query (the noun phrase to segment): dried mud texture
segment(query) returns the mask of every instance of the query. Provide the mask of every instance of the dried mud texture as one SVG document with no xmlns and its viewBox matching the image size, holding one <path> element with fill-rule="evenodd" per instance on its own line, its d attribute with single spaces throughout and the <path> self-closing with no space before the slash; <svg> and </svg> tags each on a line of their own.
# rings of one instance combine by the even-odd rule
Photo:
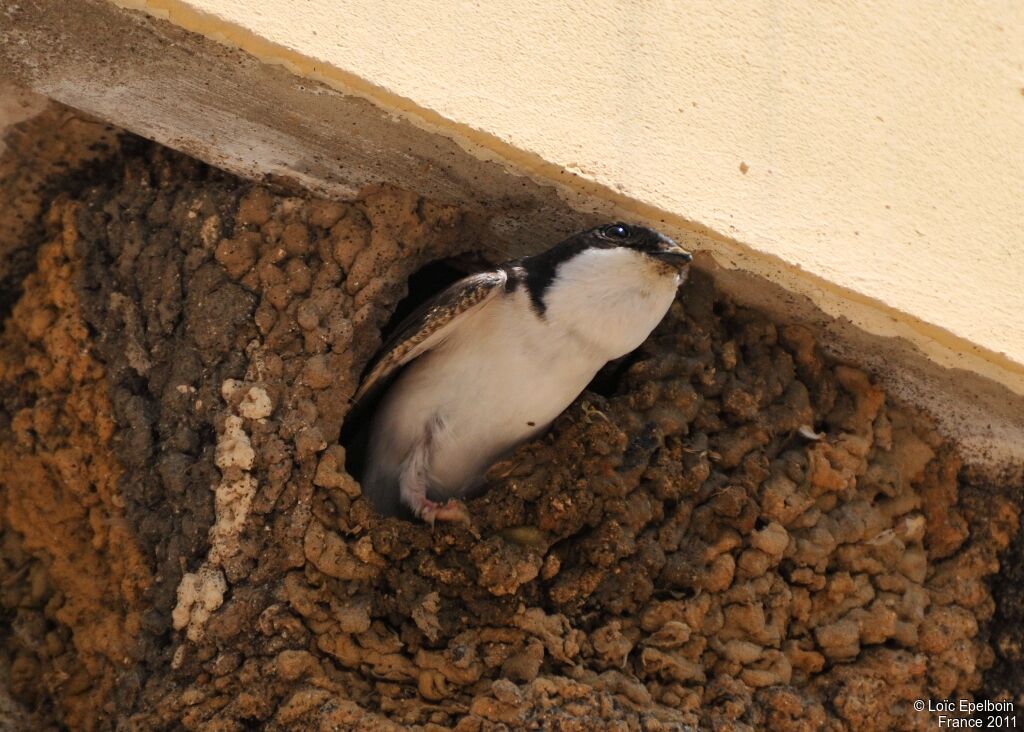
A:
<svg viewBox="0 0 1024 732">
<path fill-rule="evenodd" d="M 1001 558 L 1001 571 L 992 583 L 992 590 L 996 603 L 995 614 L 988 629 L 990 636 L 989 640 L 995 655 L 995 663 L 985 672 L 985 688 L 990 699 L 1013 699 L 1019 718 L 1024 708 L 1024 532 L 1017 531 L 1010 548 Z"/>
<path fill-rule="evenodd" d="M 5 583 L 0 602 L 11 623 L 5 650 L 12 694 L 36 710 L 50 698 L 60 698 L 66 725 L 85 730 L 98 711 L 112 712 L 118 671 L 143 659 L 139 645 L 143 595 L 150 576 L 132 528 L 126 523 L 120 486 L 123 471 L 111 448 L 117 427 L 107 391 L 103 368 L 90 353 L 88 332 L 72 284 L 78 273 L 76 249 L 80 242 L 74 220 L 81 206 L 60 200 L 49 208 L 46 224 L 51 239 L 37 250 L 37 270 L 26 278 L 23 293 L 6 324 L 0 346 L 0 393 L 3 409 L 3 443 L 0 452 L 0 471 L 5 486 L 0 501 L 4 530 L 1 560 Z"/>
<path fill-rule="evenodd" d="M 52 700 L 62 698 L 63 716 L 70 724 L 95 717 L 97 708 L 110 712 L 118 670 L 133 662 L 140 613 L 138 601 L 147 581 L 143 560 L 133 546 L 133 532 L 126 526 L 116 493 L 120 470 L 109 445 L 115 426 L 107 398 L 102 367 L 88 355 L 89 337 L 74 294 L 76 231 L 69 202 L 55 199 L 58 191 L 81 191 L 103 161 L 118 153 L 122 132 L 51 102 L 30 118 L 4 130 L 0 169 L 0 315 L 5 322 L 0 340 L 0 556 L 0 677 L 5 688 L 0 698 L 0 729 L 45 729 L 53 719 Z"/>
<path fill-rule="evenodd" d="M 22 282 L 34 266 L 35 254 L 44 234 L 42 213 L 57 187 L 65 191 L 79 189 L 89 180 L 98 164 L 115 154 L 120 144 L 121 131 L 51 101 L 39 113 L 0 132 L 0 196 L 3 218 L 0 228 L 0 318 L 6 318 L 22 290 Z M 8 103 L 16 103 L 20 98 L 18 91 L 0 81 L 0 93 Z M 36 99 L 23 101 L 27 107 L 41 103 Z"/>
<path fill-rule="evenodd" d="M 402 191 L 374 188 L 352 203 L 312 200 L 245 184 L 152 145 L 123 154 L 110 180 L 50 208 L 51 242 L 5 330 L 1 390 L 6 415 L 0 448 L 22 462 L 5 469 L 51 481 L 59 495 L 31 480 L 8 484 L 5 500 L 5 608 L 24 620 L 3 648 L 23 669 L 14 696 L 38 710 L 51 703 L 56 717 L 71 727 L 214 730 L 422 729 L 426 730 L 927 729 L 935 720 L 912 710 L 913 699 L 972 695 L 994 659 L 986 626 L 996 606 L 988 585 L 1020 522 L 1007 489 L 966 483 L 955 452 L 920 414 L 890 402 L 861 370 L 825 361 L 807 330 L 776 325 L 719 297 L 709 279 L 696 272 L 658 331 L 621 368 L 613 389 L 584 393 L 548 433 L 491 469 L 491 491 L 470 504 L 476 531 L 377 518 L 349 475 L 338 436 L 358 379 L 412 273 L 430 261 L 473 250 L 480 222 Z M 40 513 L 9 508 L 41 500 L 52 529 L 39 532 Z M 107 650 L 131 649 L 117 670 Z"/>
</svg>

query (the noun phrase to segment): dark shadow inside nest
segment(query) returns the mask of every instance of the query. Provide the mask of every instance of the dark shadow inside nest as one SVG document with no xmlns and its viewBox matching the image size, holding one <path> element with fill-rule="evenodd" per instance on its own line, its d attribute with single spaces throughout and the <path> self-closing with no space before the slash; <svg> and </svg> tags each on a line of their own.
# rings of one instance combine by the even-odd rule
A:
<svg viewBox="0 0 1024 732">
<path fill-rule="evenodd" d="M 407 295 L 399 302 L 387 323 L 381 330 L 381 343 L 387 343 L 405 319 L 431 298 L 467 275 L 485 268 L 481 260 L 471 254 L 430 262 L 411 275 L 407 284 Z M 348 415 L 342 427 L 341 442 L 346 451 L 346 471 L 358 481 L 362 480 L 365 468 L 366 451 L 368 447 L 369 428 L 380 394 L 376 399 L 367 403 L 362 403 Z"/>
</svg>

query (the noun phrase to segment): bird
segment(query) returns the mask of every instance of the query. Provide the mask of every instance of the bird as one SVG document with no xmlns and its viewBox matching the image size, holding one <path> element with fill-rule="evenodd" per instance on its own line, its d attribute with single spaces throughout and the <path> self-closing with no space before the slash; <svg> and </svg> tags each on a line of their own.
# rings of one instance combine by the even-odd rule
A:
<svg viewBox="0 0 1024 732">
<path fill-rule="evenodd" d="M 619 222 L 584 230 L 540 253 L 504 263 L 493 270 L 466 276 L 430 300 L 405 319 L 371 362 L 352 402 L 357 406 L 374 403 L 363 461 L 362 492 L 382 516 L 415 516 L 433 526 L 435 521 L 471 523 L 464 501 L 482 492 L 486 470 L 521 444 L 539 435 L 572 403 L 604 365 L 633 351 L 646 339 L 668 311 L 688 273 L 692 255 L 673 240 L 650 228 Z"/>
</svg>

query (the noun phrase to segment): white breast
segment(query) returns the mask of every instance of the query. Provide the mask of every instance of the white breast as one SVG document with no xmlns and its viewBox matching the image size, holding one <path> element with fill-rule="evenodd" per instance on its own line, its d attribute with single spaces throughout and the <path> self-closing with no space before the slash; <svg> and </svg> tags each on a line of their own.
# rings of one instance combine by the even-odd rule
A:
<svg viewBox="0 0 1024 732">
<path fill-rule="evenodd" d="M 423 435 L 424 425 L 436 425 L 431 444 L 430 481 L 437 497 L 460 495 L 472 488 L 489 465 L 503 453 L 545 428 L 582 390 L 607 359 L 580 347 L 531 313 L 523 291 L 497 298 L 473 315 L 448 341 L 411 364 L 389 391 L 375 421 L 375 441 L 391 443 L 397 459 Z M 373 459 L 389 459 L 376 454 Z"/>
<path fill-rule="evenodd" d="M 618 247 L 606 249 L 589 249 L 561 265 L 556 278 L 545 298 L 547 304 L 546 319 L 551 325 L 573 334 L 580 340 L 603 352 L 606 361 L 625 355 L 639 346 L 662 319 L 673 301 L 681 280 L 675 269 L 631 249 Z"/>
</svg>

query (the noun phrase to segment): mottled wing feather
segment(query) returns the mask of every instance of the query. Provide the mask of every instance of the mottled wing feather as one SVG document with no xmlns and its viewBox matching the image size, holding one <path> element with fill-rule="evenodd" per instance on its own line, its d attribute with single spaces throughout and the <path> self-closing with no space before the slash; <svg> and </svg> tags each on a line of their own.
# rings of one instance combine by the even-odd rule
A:
<svg viewBox="0 0 1024 732">
<path fill-rule="evenodd" d="M 460 280 L 419 308 L 401 324 L 395 334 L 382 349 L 379 356 L 362 383 L 354 398 L 357 402 L 380 385 L 385 384 L 398 369 L 437 345 L 448 336 L 456 325 L 459 317 L 480 306 L 500 291 L 507 281 L 507 274 L 503 269 L 473 275 Z"/>
</svg>

